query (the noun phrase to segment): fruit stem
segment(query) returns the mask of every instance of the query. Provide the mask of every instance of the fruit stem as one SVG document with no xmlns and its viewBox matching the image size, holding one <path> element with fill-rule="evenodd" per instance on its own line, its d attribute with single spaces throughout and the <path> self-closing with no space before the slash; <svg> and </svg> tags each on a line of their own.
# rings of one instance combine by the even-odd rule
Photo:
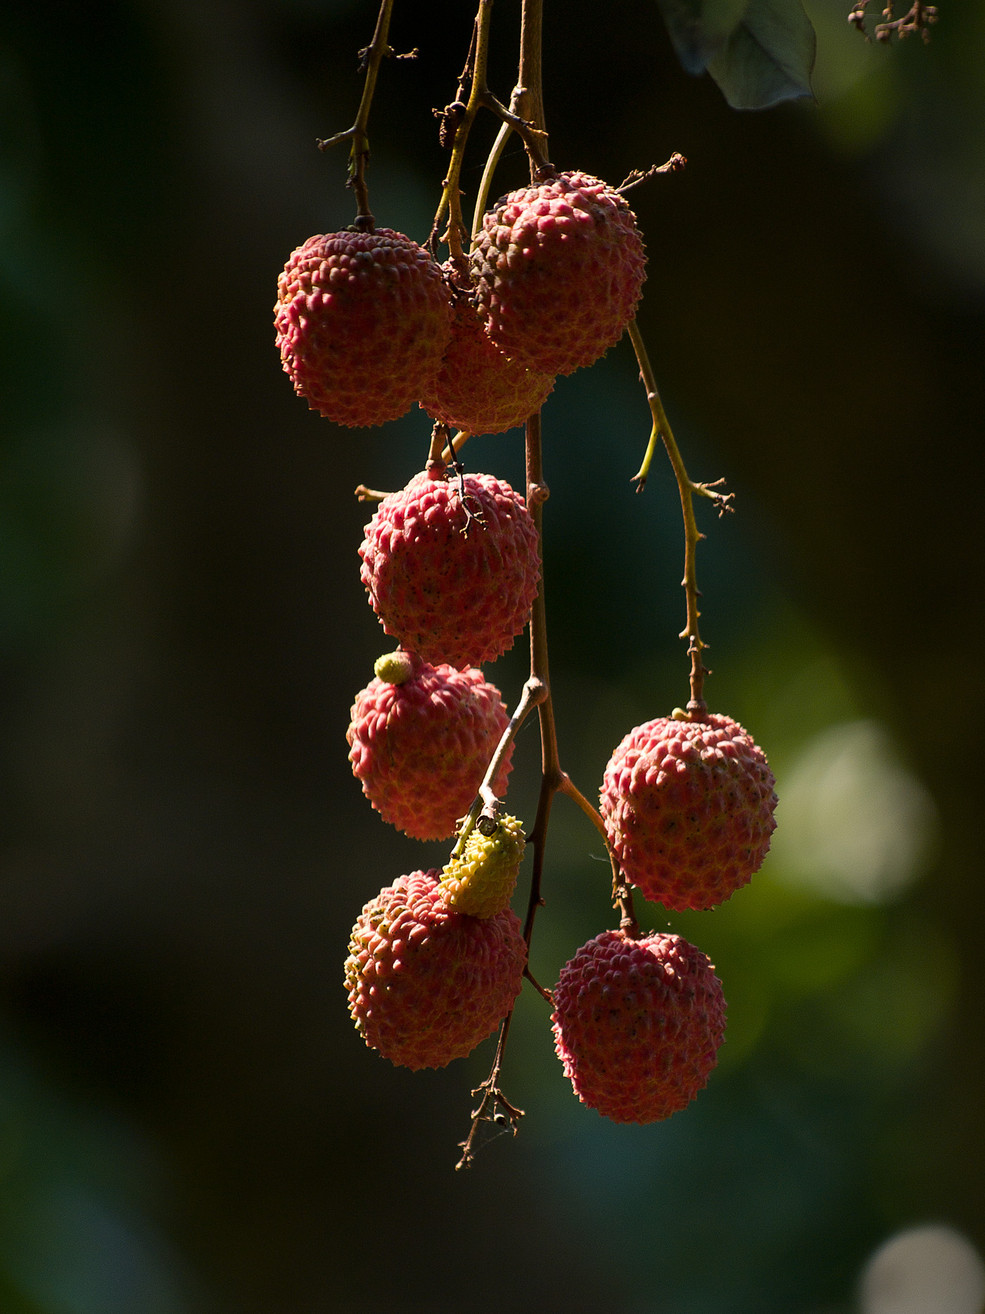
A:
<svg viewBox="0 0 985 1314">
<path fill-rule="evenodd" d="M 543 0 L 523 0 L 521 11 L 520 51 L 517 83 L 511 98 L 511 109 L 535 128 L 541 136 L 543 148 L 546 153 L 547 145 L 546 122 L 543 95 L 542 65 L 543 47 Z M 531 177 L 535 177 L 535 171 L 544 161 L 536 161 L 531 155 Z"/>
<path fill-rule="evenodd" d="M 479 0 L 473 31 L 472 44 L 462 81 L 470 76 L 470 88 L 467 103 L 456 124 L 448 170 L 442 185 L 442 194 L 431 230 L 432 241 L 446 213 L 449 219 L 440 240 L 448 245 L 450 259 L 461 268 L 465 261 L 463 238 L 466 231 L 461 206 L 461 191 L 459 185 L 467 140 L 477 113 L 487 99 L 486 76 L 492 6 L 493 0 Z"/>
<path fill-rule="evenodd" d="M 533 849 L 533 867 L 524 932 L 528 955 L 537 908 L 542 904 L 541 885 L 547 829 L 554 796 L 561 789 L 592 814 L 593 810 L 560 767 L 553 704 L 550 690 L 544 578 L 543 567 L 540 586 L 530 612 L 530 674 L 514 719 L 519 729 L 519 712 L 529 700 L 524 716 L 537 705 L 541 740 L 542 776 L 535 823 L 527 841 Z M 486 164 L 479 196 L 484 209 L 493 170 L 510 128 L 519 132 L 527 147 L 533 178 L 537 169 L 550 167 L 539 146 L 546 150 L 542 88 L 542 26 L 543 0 L 522 0 L 520 63 L 512 103 L 517 119 L 513 124 L 502 114 L 503 126 Z M 522 1112 L 507 1102 L 498 1085 L 513 1013 L 512 1007 L 502 1022 L 493 1064 L 488 1078 L 475 1093 L 483 1092 L 479 1105 L 472 1113 L 472 1122 L 457 1169 L 470 1166 L 474 1157 L 474 1143 L 482 1120 L 509 1127 L 515 1135 Z M 535 526 L 543 563 L 543 506 L 550 493 L 544 480 L 541 417 L 539 410 L 527 419 L 525 449 L 527 506 Z M 494 778 L 491 765 L 484 784 Z M 537 984 L 537 990 L 549 1000 L 550 996 Z"/>
<path fill-rule="evenodd" d="M 460 179 L 468 136 L 479 109 L 485 107 L 502 120 L 502 126 L 486 162 L 475 209 L 472 232 L 476 232 L 487 203 L 492 175 L 510 131 L 515 131 L 523 140 L 531 162 L 531 175 L 553 171 L 546 155 L 547 139 L 542 127 L 541 54 L 542 0 L 525 0 L 522 13 L 518 81 L 508 110 L 488 88 L 486 75 L 492 0 L 480 0 L 469 57 L 460 85 L 471 77 L 468 100 L 456 119 L 449 165 L 429 241 L 433 243 L 446 213 L 449 217 L 444 233 L 437 239 L 447 244 L 450 258 L 459 268 L 465 264 L 464 241 L 467 232 L 461 208 Z"/>
<path fill-rule="evenodd" d="M 530 635 L 530 678 L 542 682 L 548 693 L 538 707 L 541 743 L 542 777 L 536 817 L 528 842 L 532 845 L 534 857 L 530 894 L 525 925 L 525 937 L 529 946 L 536 910 L 542 904 L 541 885 L 547 829 L 554 796 L 563 788 L 565 775 L 560 766 L 554 709 L 550 688 L 544 574 L 543 568 L 540 587 L 531 607 L 529 627 Z M 526 425 L 526 497 L 528 509 L 536 527 L 543 563 L 543 506 L 549 496 L 549 490 L 544 480 L 541 417 L 538 412 L 528 418 Z"/>
<path fill-rule="evenodd" d="M 503 121 L 486 159 L 474 207 L 471 233 L 473 242 L 478 235 L 482 226 L 482 218 L 488 208 L 488 204 L 492 183 L 492 179 L 512 130 L 510 126 Z"/>
<path fill-rule="evenodd" d="M 511 95 L 510 112 L 538 134 L 535 144 L 527 143 L 532 178 L 542 177 L 554 171 L 547 158 L 548 143 L 544 112 L 542 86 L 542 0 L 524 4 L 521 19 L 520 57 L 517 82 Z M 504 119 L 486 160 L 473 212 L 472 235 L 474 241 L 481 227 L 482 217 L 487 208 L 493 176 L 510 134 L 514 129 L 512 124 Z"/>
<path fill-rule="evenodd" d="M 355 121 L 352 127 L 327 139 L 320 139 L 316 142 L 318 149 L 324 151 L 344 140 L 351 140 L 347 185 L 355 194 L 357 212 L 352 227 L 361 231 L 373 231 L 376 222 L 370 209 L 366 171 L 370 154 L 368 131 L 368 120 L 378 73 L 383 59 L 394 53 L 388 43 L 388 33 L 394 0 L 382 0 L 371 44 L 359 53 L 367 74 Z"/>
<path fill-rule="evenodd" d="M 678 152 L 674 152 L 664 164 L 659 166 L 651 166 L 645 170 L 634 169 L 628 176 L 615 190 L 624 196 L 630 190 L 658 176 L 679 171 L 686 167 L 687 161 L 685 157 Z"/>
<path fill-rule="evenodd" d="M 566 773 L 562 771 L 562 778 L 559 790 L 573 800 L 597 828 L 605 844 L 612 873 L 612 894 L 613 906 L 618 907 L 621 913 L 620 928 L 631 935 L 637 935 L 639 927 L 635 914 L 631 887 L 623 879 L 615 855 L 612 850 L 601 814 L 577 788 Z"/>
<path fill-rule="evenodd" d="M 471 1127 L 466 1140 L 458 1144 L 463 1153 L 455 1167 L 457 1171 L 470 1167 L 475 1157 L 475 1142 L 481 1122 L 488 1122 L 503 1130 L 509 1130 L 516 1136 L 519 1121 L 524 1115 L 524 1111 L 511 1104 L 503 1094 L 498 1085 L 499 1074 L 501 1069 L 513 1014 L 512 1009 L 502 1021 L 495 1055 L 489 1076 L 480 1086 L 472 1091 L 473 1096 L 482 1094 L 479 1104 L 471 1113 Z"/>
<path fill-rule="evenodd" d="M 469 835 L 482 815 L 495 820 L 499 802 L 493 788 L 493 784 L 508 750 L 523 723 L 532 710 L 548 696 L 546 685 L 533 677 L 524 684 L 519 703 L 503 733 L 486 771 L 471 808 L 461 824 L 456 842 L 451 854 L 452 859 L 461 856 Z"/>
<path fill-rule="evenodd" d="M 450 441 L 449 427 L 441 421 L 435 421 L 430 438 L 428 455 L 425 467 L 425 471 L 430 479 L 437 480 L 447 478 L 447 462 L 444 454 L 446 446 Z M 450 451 L 454 460 L 454 448 Z"/>
<path fill-rule="evenodd" d="M 531 608 L 530 621 L 530 674 L 513 721 L 517 720 L 526 699 L 530 702 L 527 712 L 538 706 L 542 753 L 542 778 L 535 823 L 526 841 L 533 851 L 533 871 L 523 936 L 529 952 L 536 909 L 543 901 L 540 893 L 547 825 L 554 796 L 562 786 L 564 777 L 559 765 L 554 716 L 549 685 L 544 579 L 542 574 L 540 588 Z M 498 1085 L 513 1013 L 512 1007 L 502 1022 L 495 1056 L 488 1078 L 473 1094 L 483 1093 L 479 1105 L 472 1113 L 472 1124 L 466 1140 L 461 1143 L 463 1154 L 455 1169 L 469 1168 L 474 1158 L 474 1145 L 480 1123 L 484 1121 L 509 1123 L 515 1135 L 518 1117 L 523 1115 L 506 1101 Z M 549 495 L 543 476 L 540 412 L 528 418 L 526 425 L 526 492 L 527 506 L 536 528 L 543 562 L 543 505 Z M 492 763 L 483 783 L 493 778 Z"/>
<path fill-rule="evenodd" d="M 698 602 L 700 595 L 696 575 L 696 546 L 704 536 L 697 527 L 693 501 L 695 493 L 714 502 L 720 516 L 732 510 L 732 494 L 718 491 L 722 480 L 711 483 L 695 483 L 688 475 L 660 397 L 655 378 L 637 322 L 634 317 L 628 327 L 645 388 L 653 422 L 649 441 L 642 465 L 633 479 L 639 493 L 644 489 L 658 438 L 662 441 L 672 466 L 679 489 L 685 532 L 685 556 L 683 584 L 686 600 L 686 624 L 679 637 L 688 639 L 688 653 L 691 659 L 690 683 L 691 697 L 686 710 L 689 717 L 701 718 L 708 711 L 703 698 L 703 682 L 709 672 L 702 662 L 702 653 L 707 646 L 701 639 L 698 622 L 700 614 Z"/>
</svg>

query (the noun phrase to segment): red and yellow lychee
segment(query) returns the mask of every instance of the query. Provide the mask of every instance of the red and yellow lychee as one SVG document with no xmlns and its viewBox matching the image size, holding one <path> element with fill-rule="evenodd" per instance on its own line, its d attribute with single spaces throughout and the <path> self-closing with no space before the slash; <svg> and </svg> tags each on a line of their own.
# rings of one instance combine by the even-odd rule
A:
<svg viewBox="0 0 985 1314">
<path fill-rule="evenodd" d="M 447 839 L 455 833 L 459 819 L 470 809 L 490 762 L 510 719 L 498 689 L 473 667 L 460 670 L 443 663 L 433 667 L 415 654 L 399 651 L 381 658 L 375 665 L 376 675 L 354 700 L 347 735 L 353 772 L 371 803 L 383 818 L 411 837 L 422 840 Z M 505 795 L 513 750 L 511 742 L 492 786 L 497 796 Z"/>
<path fill-rule="evenodd" d="M 419 399 L 422 407 L 431 417 L 468 434 L 497 434 L 519 426 L 541 408 L 554 386 L 554 376 L 530 370 L 505 356 L 486 334 L 475 307 L 472 286 L 449 262 L 443 267 L 451 290 L 453 309 L 452 333 L 437 374 Z"/>
<path fill-rule="evenodd" d="M 350 1014 L 365 1043 L 393 1063 L 413 1069 L 439 1068 L 467 1054 L 493 1031 L 510 1010 L 521 988 L 527 953 L 520 922 L 510 908 L 486 918 L 470 916 L 449 907 L 439 893 L 437 870 L 403 875 L 366 904 L 352 929 L 344 974 Z"/>
<path fill-rule="evenodd" d="M 360 549 L 362 580 L 386 633 L 430 662 L 477 666 L 506 652 L 523 629 L 539 586 L 541 567 L 537 529 L 523 499 L 508 483 L 486 474 L 445 477 L 425 472 L 416 475 L 403 490 L 383 498 L 367 527 Z"/>
<path fill-rule="evenodd" d="M 307 399 L 309 407 L 341 425 L 356 427 L 377 425 L 404 415 L 428 388 L 439 366 L 451 332 L 451 307 L 441 271 L 427 251 L 404 234 L 384 227 L 369 232 L 352 229 L 311 237 L 293 252 L 279 278 L 275 317 L 276 340 L 284 368 L 299 395 Z"/>
<path fill-rule="evenodd" d="M 478 313 L 492 342 L 521 366 L 549 375 L 565 375 L 595 362 L 619 339 L 636 310 L 645 276 L 645 251 L 632 210 L 621 194 L 603 182 L 581 172 L 568 172 L 507 194 L 485 215 L 472 255 Z"/>
<path fill-rule="evenodd" d="M 564 965 L 553 993 L 554 1009 L 552 1019 L 556 1051 L 579 1099 L 607 1118 L 619 1123 L 648 1123 L 665 1118 L 684 1108 L 706 1084 L 724 1035 L 726 1007 L 720 981 L 706 955 L 678 935 L 654 933 L 637 939 L 622 931 L 606 931 L 588 942 Z"/>
<path fill-rule="evenodd" d="M 671 910 L 708 909 L 726 900 L 761 868 L 775 825 L 775 781 L 764 753 L 743 727 L 727 716 L 710 713 L 688 720 L 660 717 L 633 728 L 616 747 L 605 769 L 600 794 L 600 809 L 609 840 L 624 875 L 647 899 L 659 901 Z"/>
</svg>

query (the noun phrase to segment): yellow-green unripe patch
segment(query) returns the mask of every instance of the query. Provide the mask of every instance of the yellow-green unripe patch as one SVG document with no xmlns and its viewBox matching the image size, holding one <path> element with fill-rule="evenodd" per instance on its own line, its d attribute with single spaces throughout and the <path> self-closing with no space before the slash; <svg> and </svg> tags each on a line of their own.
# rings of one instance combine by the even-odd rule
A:
<svg viewBox="0 0 985 1314">
<path fill-rule="evenodd" d="M 412 675 L 414 668 L 414 663 L 412 655 L 399 649 L 379 657 L 374 664 L 374 673 L 379 680 L 392 685 L 399 685 L 405 683 Z"/>
<path fill-rule="evenodd" d="M 507 814 L 499 818 L 493 835 L 484 835 L 477 827 L 472 830 L 459 857 L 452 857 L 443 869 L 439 889 L 443 901 L 458 912 L 484 918 L 494 916 L 508 906 L 515 887 L 525 844 L 522 822 Z"/>
</svg>

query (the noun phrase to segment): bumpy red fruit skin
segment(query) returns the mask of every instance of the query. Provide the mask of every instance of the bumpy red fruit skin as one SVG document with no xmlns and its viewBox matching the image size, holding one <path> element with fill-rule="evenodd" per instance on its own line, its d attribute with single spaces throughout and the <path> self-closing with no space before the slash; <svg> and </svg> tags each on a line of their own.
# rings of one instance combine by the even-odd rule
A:
<svg viewBox="0 0 985 1314">
<path fill-rule="evenodd" d="M 609 1119 L 622 1123 L 647 1123 L 667 1117 L 685 1107 L 706 1084 L 724 1034 L 726 1007 L 721 985 L 707 956 L 679 936 L 655 933 L 636 940 L 621 931 L 607 931 L 585 944 L 562 969 L 554 994 L 554 1012 L 552 1018 L 556 1051 L 579 1099 Z"/>
<path fill-rule="evenodd" d="M 520 921 L 510 908 L 488 918 L 471 917 L 448 908 L 438 894 L 438 872 L 432 870 L 403 876 L 365 905 L 352 930 L 345 970 L 350 1014 L 367 1044 L 394 1063 L 413 1069 L 439 1068 L 468 1053 L 495 1029 L 511 1008 L 521 988 L 526 952 Z"/>
<path fill-rule="evenodd" d="M 371 232 L 344 231 L 311 237 L 292 253 L 279 278 L 275 318 L 276 338 L 284 370 L 311 408 L 338 423 L 353 427 L 377 425 L 405 414 L 429 384 L 438 367 L 451 331 L 451 309 L 440 269 L 424 249 L 405 235 L 383 227 Z"/>
<path fill-rule="evenodd" d="M 449 261 L 443 268 L 454 292 L 452 333 L 437 375 L 421 396 L 420 405 L 431 417 L 470 434 L 497 434 L 519 426 L 540 409 L 555 385 L 553 375 L 532 371 L 504 356 L 485 333 L 474 304 L 471 286 L 464 285 Z"/>
<path fill-rule="evenodd" d="M 659 901 L 671 910 L 708 909 L 726 900 L 761 867 L 775 826 L 775 781 L 764 754 L 742 726 L 727 716 L 708 713 L 704 719 L 691 721 L 657 718 L 634 728 L 617 747 L 605 769 L 600 795 L 600 808 L 608 836 L 625 876 L 648 899 Z"/>
<path fill-rule="evenodd" d="M 484 474 L 464 476 L 464 505 L 458 477 L 443 480 L 421 473 L 402 490 L 383 499 L 367 527 L 360 549 L 361 577 L 385 631 L 428 661 L 462 667 L 493 660 L 511 647 L 524 627 L 539 585 L 540 561 L 537 530 L 523 500 L 506 482 Z"/>
<path fill-rule="evenodd" d="M 560 173 L 550 181 L 513 192 L 501 199 L 486 215 L 472 255 L 478 311 L 495 346 L 527 368 L 551 375 L 566 375 L 597 360 L 620 338 L 638 303 L 645 275 L 645 250 L 630 207 L 619 193 L 588 174 Z"/>
<path fill-rule="evenodd" d="M 413 664 L 411 677 L 396 685 L 375 677 L 356 697 L 347 734 L 353 771 L 374 808 L 389 822 L 413 838 L 424 840 L 451 838 L 459 819 L 468 811 L 510 717 L 498 690 L 475 669 L 458 670 L 443 663 L 435 667 L 408 653 Z M 505 795 L 513 750 L 511 744 L 492 786 L 499 797 Z"/>
</svg>

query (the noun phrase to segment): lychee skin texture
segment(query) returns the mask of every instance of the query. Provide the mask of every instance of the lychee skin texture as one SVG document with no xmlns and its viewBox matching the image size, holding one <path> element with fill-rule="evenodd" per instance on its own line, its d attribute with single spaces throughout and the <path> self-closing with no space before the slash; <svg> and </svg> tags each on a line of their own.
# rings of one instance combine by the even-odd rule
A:
<svg viewBox="0 0 985 1314">
<path fill-rule="evenodd" d="M 741 725 L 725 715 L 708 714 L 701 720 L 654 719 L 631 730 L 617 747 L 605 769 L 600 795 L 600 809 L 610 842 L 626 879 L 636 885 L 642 894 L 672 910 L 707 909 L 725 901 L 761 867 L 775 826 L 775 783 L 765 755 Z"/>
<path fill-rule="evenodd" d="M 521 988 L 527 952 L 519 919 L 509 908 L 487 919 L 468 916 L 447 907 L 438 894 L 436 870 L 402 876 L 365 905 L 351 932 L 345 975 L 350 1014 L 366 1043 L 392 1062 L 413 1069 L 441 1067 L 467 1054 L 493 1031 L 511 1008 Z"/>
<path fill-rule="evenodd" d="M 498 689 L 473 668 L 459 670 L 443 663 L 435 667 L 408 653 L 413 664 L 411 674 L 398 685 L 376 677 L 354 699 L 347 735 L 353 772 L 371 803 L 384 819 L 415 840 L 447 839 L 455 833 L 459 819 L 468 811 L 510 717 Z M 512 743 L 492 784 L 497 797 L 505 794 L 512 763 Z"/>
<path fill-rule="evenodd" d="M 636 940 L 621 931 L 606 931 L 582 946 L 561 971 L 554 997 L 553 1027 L 556 1051 L 580 1101 L 618 1123 L 648 1123 L 663 1119 L 684 1108 L 706 1084 L 724 1035 L 726 1007 L 721 984 L 705 954 L 677 935 L 655 933 Z"/>
<path fill-rule="evenodd" d="M 394 229 L 378 228 L 372 232 L 344 231 L 311 237 L 293 252 L 279 277 L 275 319 L 276 339 L 284 368 L 299 395 L 307 399 L 310 408 L 340 424 L 353 427 L 377 425 L 404 415 L 428 386 L 438 368 L 451 331 L 451 307 L 439 267 L 420 245 Z"/>
<path fill-rule="evenodd" d="M 473 302 L 470 287 L 462 287 L 449 262 L 443 267 L 453 289 L 453 320 L 451 337 L 434 380 L 420 397 L 420 405 L 432 418 L 471 434 L 498 434 L 522 425 L 541 408 L 554 387 L 554 376 L 529 370 L 504 355 L 491 341 L 484 331 Z"/>
<path fill-rule="evenodd" d="M 494 345 L 528 369 L 551 375 L 566 375 L 599 359 L 621 336 L 636 310 L 645 276 L 646 252 L 631 209 L 619 192 L 587 174 L 561 172 L 548 182 L 511 192 L 486 213 L 472 256 L 478 312 Z"/>
<path fill-rule="evenodd" d="M 541 566 L 537 531 L 523 498 L 505 482 L 486 474 L 464 475 L 464 504 L 458 478 L 432 478 L 425 472 L 414 477 L 404 489 L 383 499 L 367 527 L 360 549 L 362 580 L 386 633 L 430 662 L 477 666 L 506 652 L 523 629 L 539 586 Z"/>
<path fill-rule="evenodd" d="M 439 889 L 441 896 L 448 906 L 477 917 L 491 917 L 508 906 L 514 891 L 525 847 L 523 824 L 518 818 L 504 814 L 497 819 L 494 832 L 488 835 L 476 825 L 467 836 L 461 855 L 452 857 L 442 870 Z"/>
</svg>

